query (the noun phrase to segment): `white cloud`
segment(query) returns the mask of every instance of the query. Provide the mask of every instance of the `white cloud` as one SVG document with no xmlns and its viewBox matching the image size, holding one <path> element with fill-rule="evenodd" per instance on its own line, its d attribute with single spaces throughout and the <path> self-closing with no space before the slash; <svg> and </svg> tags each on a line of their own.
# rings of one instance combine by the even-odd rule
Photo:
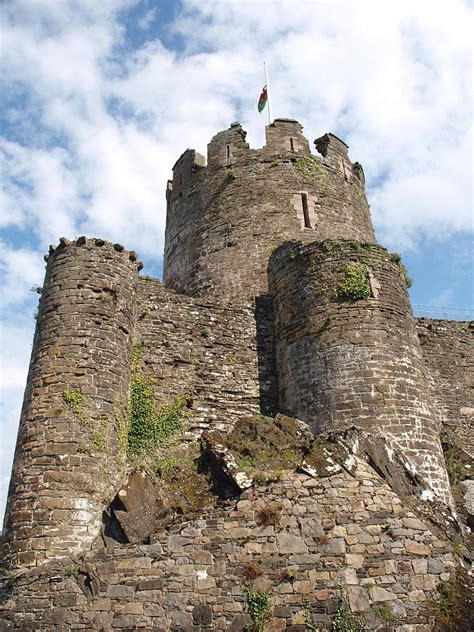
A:
<svg viewBox="0 0 474 632">
<path fill-rule="evenodd" d="M 143 17 L 138 20 L 138 27 L 143 30 L 148 30 L 150 26 L 154 21 L 156 17 L 156 9 L 154 8 L 148 11 Z"/>
</svg>

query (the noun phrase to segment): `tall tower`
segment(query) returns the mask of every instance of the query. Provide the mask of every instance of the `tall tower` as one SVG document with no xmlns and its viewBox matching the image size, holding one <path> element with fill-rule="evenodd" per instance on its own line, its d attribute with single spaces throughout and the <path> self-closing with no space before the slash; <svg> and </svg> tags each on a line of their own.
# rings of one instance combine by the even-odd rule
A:
<svg viewBox="0 0 474 632">
<path fill-rule="evenodd" d="M 164 281 L 166 286 L 190 295 L 213 297 L 222 301 L 247 302 L 268 291 L 266 267 L 271 252 L 284 241 L 294 239 L 308 243 L 316 239 L 343 238 L 367 242 L 375 240 L 364 190 L 364 177 L 361 167 L 349 161 L 346 144 L 330 133 L 315 141 L 321 156 L 313 155 L 297 121 L 279 118 L 266 128 L 266 145 L 261 149 L 250 149 L 245 140 L 246 134 L 239 123 L 232 124 L 229 129 L 217 134 L 208 145 L 207 166 L 203 157 L 192 150 L 187 150 L 174 165 L 173 176 L 167 191 L 167 216 L 164 263 Z"/>
<path fill-rule="evenodd" d="M 34 565 L 50 558 L 62 557 L 87 550 L 100 532 L 102 512 L 119 479 L 120 467 L 120 446 L 114 426 L 125 414 L 129 389 L 132 337 L 135 318 L 135 290 L 138 279 L 136 255 L 101 240 L 79 239 L 71 244 L 65 240 L 49 255 L 37 320 L 37 324 L 13 467 L 4 527 L 5 555 L 11 566 L 18 564 Z"/>
</svg>

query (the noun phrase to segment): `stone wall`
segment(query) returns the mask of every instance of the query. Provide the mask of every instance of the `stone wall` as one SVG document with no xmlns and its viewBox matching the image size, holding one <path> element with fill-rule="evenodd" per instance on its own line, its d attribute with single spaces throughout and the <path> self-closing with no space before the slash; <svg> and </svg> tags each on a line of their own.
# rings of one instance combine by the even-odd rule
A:
<svg viewBox="0 0 474 632">
<path fill-rule="evenodd" d="M 455 566 L 449 545 L 415 516 L 365 462 L 353 456 L 350 471 L 334 464 L 331 472 L 314 477 L 304 473 L 289 472 L 270 485 L 251 488 L 236 501 L 211 513 L 155 534 L 150 544 L 118 546 L 87 554 L 84 560 L 45 565 L 18 577 L 4 588 L 4 601 L 0 616 L 2 630 L 47 630 L 53 632 L 80 630 L 145 630 L 196 632 L 207 630 L 242 631 L 251 621 L 244 586 L 268 595 L 270 620 L 267 629 L 297 632 L 316 628 L 327 631 L 344 601 L 348 608 L 347 616 L 365 616 L 368 629 L 403 632 L 427 632 L 433 628 L 434 612 L 428 605 L 437 599 L 440 580 L 448 580 Z"/>
<path fill-rule="evenodd" d="M 239 124 L 234 124 L 227 130 L 216 135 L 208 145 L 208 165 L 203 168 L 204 158 L 190 149 L 184 153 L 174 167 L 172 184 L 167 193 L 168 202 L 164 268 L 164 281 L 166 286 L 190 295 L 206 296 L 239 303 L 250 301 L 257 295 L 267 293 L 267 262 L 272 250 L 286 240 L 297 239 L 306 242 L 327 238 L 348 238 L 370 243 L 375 240 L 364 190 L 363 173 L 360 166 L 353 166 L 347 155 L 347 146 L 334 136 L 329 134 L 316 142 L 324 155 L 319 157 L 312 156 L 299 124 L 295 121 L 279 119 L 266 128 L 267 145 L 263 149 L 251 150 L 245 142 L 245 133 Z"/>
<path fill-rule="evenodd" d="M 135 343 L 144 343 L 145 347 L 142 363 L 143 370 L 154 376 L 156 400 L 159 405 L 187 393 L 192 397 L 192 406 L 186 419 L 190 427 L 200 431 L 206 428 L 229 430 L 241 415 L 276 410 L 277 390 L 271 305 L 269 297 L 259 299 L 255 307 L 234 308 L 228 305 L 214 304 L 175 293 L 166 289 L 157 279 L 140 279 L 138 292 L 139 304 Z"/>
<path fill-rule="evenodd" d="M 117 441 L 114 429 L 114 410 L 123 414 L 127 406 L 133 329 L 135 314 L 135 294 L 138 278 L 135 254 L 103 241 L 81 238 L 74 242 L 62 241 L 49 257 L 37 320 L 37 324 L 9 492 L 5 526 L 5 557 L 11 566 L 39 563 L 45 559 L 60 557 L 86 549 L 97 536 L 105 497 L 113 491 L 118 481 L 118 463 L 113 459 L 105 461 L 102 452 L 107 445 L 114 454 Z"/>
<path fill-rule="evenodd" d="M 429 382 L 431 397 L 444 428 L 455 442 L 474 457 L 474 332 L 472 323 L 422 318 L 416 323 L 424 362 Z"/>
<path fill-rule="evenodd" d="M 441 500 L 453 505 L 437 426 L 430 403 L 427 384 L 422 368 L 420 347 L 402 272 L 399 266 L 381 246 L 367 244 L 363 246 L 356 242 L 337 242 L 329 240 L 304 246 L 300 243 L 288 243 L 272 255 L 269 265 L 269 285 L 274 307 L 276 350 L 280 392 L 280 407 L 291 415 L 303 420 L 317 433 L 326 430 L 340 430 L 352 424 L 389 437 L 413 464 L 413 470 L 423 477 Z M 361 283 L 366 285 L 367 297 L 356 300 L 340 296 L 340 284 L 346 281 L 349 267 L 355 263 L 363 273 Z"/>
</svg>

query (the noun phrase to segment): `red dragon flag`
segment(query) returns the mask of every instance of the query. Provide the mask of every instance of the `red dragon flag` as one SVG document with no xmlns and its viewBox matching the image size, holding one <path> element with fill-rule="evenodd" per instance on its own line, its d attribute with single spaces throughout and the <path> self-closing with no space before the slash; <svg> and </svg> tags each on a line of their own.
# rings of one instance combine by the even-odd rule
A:
<svg viewBox="0 0 474 632">
<path fill-rule="evenodd" d="M 267 90 L 267 86 L 265 85 L 262 90 L 262 92 L 259 98 L 258 104 L 257 107 L 260 114 L 265 107 L 267 103 L 267 97 L 268 99 Z"/>
</svg>

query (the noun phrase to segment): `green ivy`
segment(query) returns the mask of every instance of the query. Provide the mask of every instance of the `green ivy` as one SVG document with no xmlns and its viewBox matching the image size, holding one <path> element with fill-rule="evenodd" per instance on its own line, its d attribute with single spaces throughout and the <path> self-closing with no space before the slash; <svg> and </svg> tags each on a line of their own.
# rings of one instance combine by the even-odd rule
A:
<svg viewBox="0 0 474 632">
<path fill-rule="evenodd" d="M 252 626 L 250 629 L 251 632 L 264 632 L 266 625 L 270 620 L 272 615 L 270 606 L 269 593 L 265 591 L 256 591 L 251 583 L 247 583 L 244 588 L 245 597 L 250 617 L 252 621 Z"/>
<path fill-rule="evenodd" d="M 119 427 L 123 436 L 126 432 L 127 442 L 127 456 L 133 457 L 154 455 L 158 448 L 163 447 L 171 436 L 181 428 L 183 413 L 188 397 L 186 394 L 159 408 L 156 407 L 154 397 L 154 380 L 152 376 L 145 374 L 140 370 L 139 361 L 144 351 L 144 345 L 140 344 L 134 347 L 132 355 L 132 363 L 130 395 L 126 428 Z"/>
<path fill-rule="evenodd" d="M 337 298 L 341 300 L 347 300 L 354 301 L 362 299 L 368 299 L 371 295 L 371 288 L 368 267 L 364 264 L 357 262 L 351 262 L 346 265 L 343 278 L 337 286 L 336 291 Z"/>
<path fill-rule="evenodd" d="M 108 443 L 108 423 L 106 417 L 101 417 L 98 430 L 91 436 L 91 441 L 97 452 L 103 452 L 107 451 Z"/>
<path fill-rule="evenodd" d="M 305 621 L 306 630 L 313 632 L 321 632 L 320 628 L 314 621 L 312 609 L 310 604 L 306 596 L 302 595 L 301 599 L 303 603 L 303 614 Z"/>
</svg>

